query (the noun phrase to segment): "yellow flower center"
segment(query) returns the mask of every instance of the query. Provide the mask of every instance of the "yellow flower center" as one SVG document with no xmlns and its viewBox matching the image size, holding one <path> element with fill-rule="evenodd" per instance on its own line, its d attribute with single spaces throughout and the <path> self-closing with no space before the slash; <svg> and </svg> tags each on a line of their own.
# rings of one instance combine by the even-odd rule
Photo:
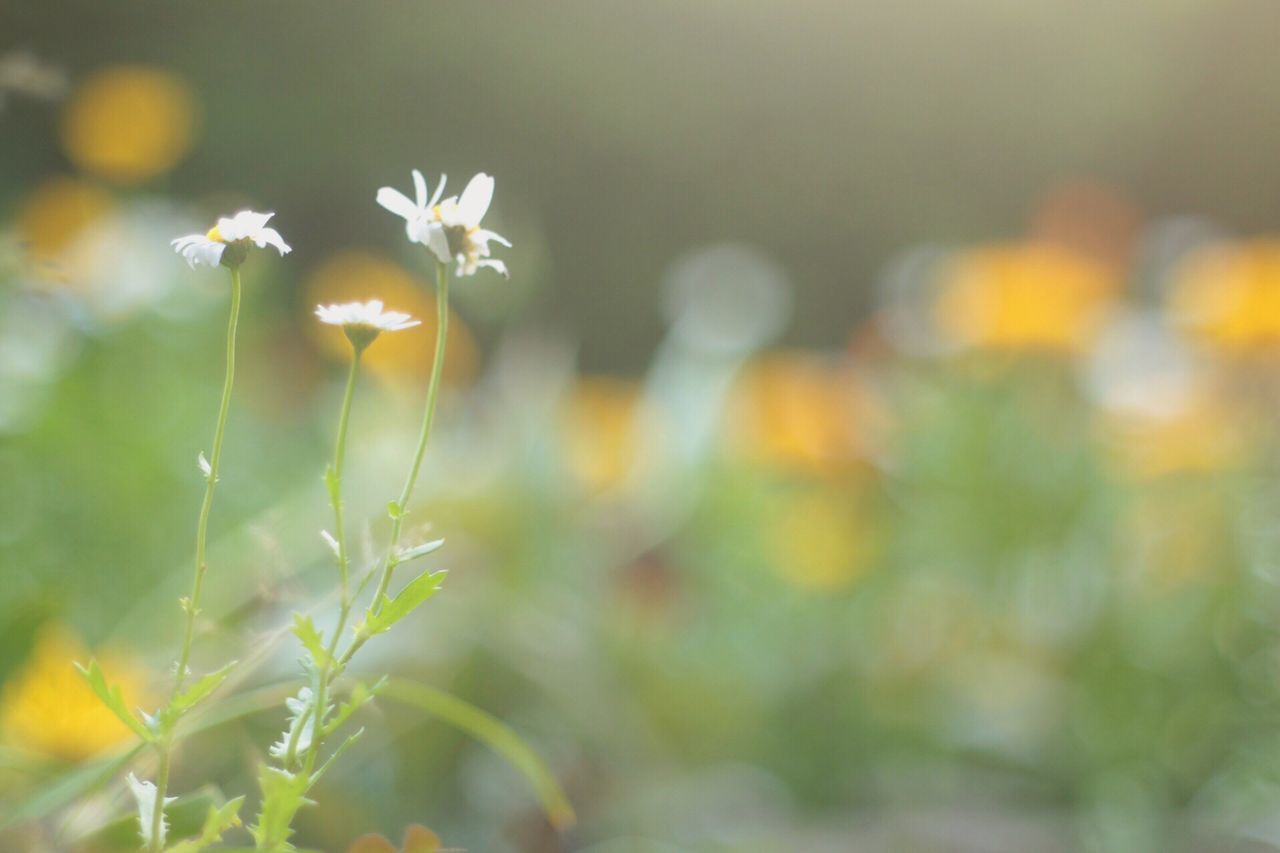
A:
<svg viewBox="0 0 1280 853">
<path fill-rule="evenodd" d="M 226 243 L 226 241 L 223 237 L 217 225 L 215 225 L 206 233 L 206 238 L 212 241 L 222 243 Z"/>
</svg>

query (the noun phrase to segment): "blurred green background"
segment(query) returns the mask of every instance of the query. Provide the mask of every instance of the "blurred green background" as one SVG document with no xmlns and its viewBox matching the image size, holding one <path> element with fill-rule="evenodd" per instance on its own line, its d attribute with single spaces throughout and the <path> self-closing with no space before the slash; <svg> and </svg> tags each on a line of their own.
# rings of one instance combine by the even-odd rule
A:
<svg viewBox="0 0 1280 853">
<path fill-rule="evenodd" d="M 220 378 L 226 284 L 217 271 L 190 272 L 167 243 L 245 205 L 271 211 L 293 254 L 249 260 L 240 374 L 214 517 L 208 611 L 196 657 L 201 666 L 265 649 L 240 687 L 247 697 L 295 676 L 297 649 L 274 633 L 294 609 L 330 604 L 334 580 L 316 530 L 328 520 L 321 478 L 341 391 L 342 341 L 316 327 L 315 303 L 376 296 L 425 320 L 434 316 L 427 255 L 373 199 L 379 185 L 408 189 L 410 168 L 449 173 L 455 193 L 479 170 L 498 180 L 488 225 L 512 239 L 510 281 L 482 275 L 456 283 L 448 391 L 411 521 L 450 543 L 432 559 L 451 572 L 446 591 L 361 663 L 362 674 L 391 670 L 448 690 L 505 720 L 544 757 L 575 805 L 577 825 L 552 827 L 522 777 L 486 747 L 433 718 L 382 700 L 362 721 L 371 734 L 322 785 L 298 843 L 333 851 L 374 830 L 396 839 L 415 821 L 471 851 L 1264 850 L 1280 845 L 1280 503 L 1275 414 L 1280 394 L 1280 195 L 1272 178 L 1280 138 L 1274 2 L 850 2 L 92 3 L 0 5 L 0 569 L 0 812 L 11 810 L 123 742 L 63 664 L 95 649 L 141 704 L 164 686 L 180 623 L 201 483 L 194 459 L 209 443 Z M 373 556 L 410 453 L 433 342 L 431 322 L 374 344 L 354 416 L 348 479 L 358 554 Z M 251 768 L 284 722 L 276 696 L 264 709 L 193 738 L 177 765 L 178 790 L 252 794 Z M 91 797 L 0 831 L 5 850 L 113 850 L 100 829 L 129 810 L 118 780 Z"/>
</svg>

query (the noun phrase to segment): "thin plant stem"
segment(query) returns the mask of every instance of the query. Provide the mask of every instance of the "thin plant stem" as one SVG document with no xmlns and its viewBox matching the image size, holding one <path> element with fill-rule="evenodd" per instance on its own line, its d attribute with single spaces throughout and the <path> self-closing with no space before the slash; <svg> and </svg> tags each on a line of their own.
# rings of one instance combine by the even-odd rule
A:
<svg viewBox="0 0 1280 853">
<path fill-rule="evenodd" d="M 349 420 L 360 363 L 364 346 L 355 346 L 342 404 L 330 477 L 326 478 L 335 518 L 335 538 L 338 544 L 337 557 L 341 586 L 340 614 L 318 674 L 314 708 L 313 734 L 307 749 L 306 765 L 308 772 L 314 764 L 323 734 L 322 727 L 328 689 L 333 673 L 336 648 L 352 608 L 349 584 L 349 560 L 343 510 L 342 485 Z M 305 715 L 295 728 L 286 752 L 286 763 L 291 762 L 296 750 L 298 738 L 308 723 Z"/>
<path fill-rule="evenodd" d="M 231 279 L 231 301 L 226 336 L 226 367 L 222 394 L 209 462 L 209 471 L 206 475 L 206 488 L 197 523 L 194 578 L 191 595 L 184 603 L 185 621 L 183 641 L 177 665 L 171 699 L 179 694 L 184 684 L 193 644 L 195 619 L 198 613 L 204 577 L 207 570 L 206 552 L 208 523 L 220 465 L 223 442 L 234 382 L 236 338 L 242 293 L 241 277 L 238 267 L 232 267 L 230 271 Z M 169 776 L 172 747 L 171 737 L 158 744 L 159 764 L 151 831 L 151 850 L 161 851 L 160 831 L 163 821 L 163 811 Z"/>
<path fill-rule="evenodd" d="M 432 429 L 445 358 L 449 314 L 448 293 L 448 268 L 445 263 L 437 262 L 436 278 L 437 332 L 434 359 L 428 387 L 424 414 L 416 450 L 392 520 L 392 528 L 379 582 L 370 607 L 374 613 L 380 612 L 383 600 L 398 562 L 398 551 L 404 516 L 416 483 Z M 357 636 L 337 663 L 340 671 L 364 642 Z"/>
</svg>

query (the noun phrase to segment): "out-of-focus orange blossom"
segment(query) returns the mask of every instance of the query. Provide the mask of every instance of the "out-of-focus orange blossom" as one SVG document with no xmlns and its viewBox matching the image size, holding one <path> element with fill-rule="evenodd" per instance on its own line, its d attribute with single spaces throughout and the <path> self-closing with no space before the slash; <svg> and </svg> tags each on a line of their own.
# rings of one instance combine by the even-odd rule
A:
<svg viewBox="0 0 1280 853">
<path fill-rule="evenodd" d="M 1117 287 L 1116 277 L 1101 264 L 1062 248 L 1046 244 L 1025 244 L 982 248 L 964 254 L 956 261 L 943 285 L 934 311 L 939 330 L 958 345 L 990 349 L 1029 349 L 1073 353 L 1083 351 L 1096 336 L 1113 305 Z"/>
<path fill-rule="evenodd" d="M 768 521 L 768 551 L 773 569 L 784 579 L 803 588 L 827 590 L 845 587 L 865 575 L 880 547 L 880 532 L 856 499 L 841 490 L 818 488 L 787 499 Z"/>
<path fill-rule="evenodd" d="M 123 65 L 101 69 L 84 81 L 69 100 L 62 121 L 62 142 L 68 157 L 81 169 L 120 184 L 135 184 L 171 170 L 189 150 L 195 131 L 196 114 L 193 97 L 185 83 L 171 73 L 143 66 Z"/>
<path fill-rule="evenodd" d="M 4 686 L 0 696 L 0 732 L 6 742 L 14 746 L 70 761 L 84 760 L 135 737 L 95 695 L 75 668 L 72 662 L 87 663 L 92 653 L 68 630 L 57 625 L 44 627 L 38 635 L 29 660 Z M 98 658 L 110 683 L 121 687 L 127 708 L 136 707 L 144 698 L 146 673 L 130 660 L 121 656 L 98 654 Z"/>
<path fill-rule="evenodd" d="M 406 829 L 402 844 L 398 848 L 384 836 L 377 834 L 367 834 L 356 839 L 347 849 L 347 853 L 436 853 L 443 850 L 442 842 L 436 834 L 425 826 L 414 824 Z"/>
<path fill-rule="evenodd" d="M 110 214 L 114 207 L 111 195 L 89 182 L 65 176 L 57 176 L 47 180 L 35 188 L 21 203 L 17 217 L 17 232 L 39 279 L 69 283 L 79 278 L 70 267 L 69 251 L 90 228 Z"/>
<path fill-rule="evenodd" d="M 366 251 L 350 250 L 333 255 L 313 270 L 305 285 L 307 316 L 305 327 L 314 343 L 326 354 L 344 363 L 351 358 L 351 345 L 339 327 L 318 322 L 313 315 L 315 305 L 381 299 L 388 309 L 407 313 L 422 322 L 420 326 L 400 331 L 384 333 L 364 352 L 364 366 L 387 379 L 407 378 L 424 379 L 430 375 L 434 357 L 437 305 L 431 286 L 392 261 Z M 478 370 L 478 352 L 474 337 L 457 313 L 451 310 L 443 378 L 446 384 L 461 386 L 473 380 Z"/>
<path fill-rule="evenodd" d="M 1217 245 L 1195 252 L 1184 261 L 1174 275 L 1171 306 L 1175 320 L 1193 336 L 1208 343 L 1239 351 L 1280 346 L 1280 240 L 1258 240 L 1239 244 Z"/>
<path fill-rule="evenodd" d="M 748 365 L 731 395 L 726 422 L 730 446 L 755 462 L 818 475 L 845 474 L 864 457 L 887 415 L 846 363 L 795 351 L 779 351 L 762 356 Z"/>
<path fill-rule="evenodd" d="M 641 442 L 640 429 L 657 428 L 642 402 L 638 383 L 608 376 L 582 377 L 567 394 L 562 409 L 562 435 L 567 464 L 575 479 L 590 493 L 610 492 L 620 487 L 634 470 Z"/>
</svg>

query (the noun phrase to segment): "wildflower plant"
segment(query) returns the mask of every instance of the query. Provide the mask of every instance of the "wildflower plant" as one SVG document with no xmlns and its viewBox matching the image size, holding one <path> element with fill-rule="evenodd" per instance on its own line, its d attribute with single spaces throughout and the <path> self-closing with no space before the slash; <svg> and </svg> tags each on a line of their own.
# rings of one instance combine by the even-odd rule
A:
<svg viewBox="0 0 1280 853">
<path fill-rule="evenodd" d="M 444 539 L 404 544 L 405 519 L 431 435 L 442 376 L 448 328 L 448 289 L 450 264 L 463 276 L 487 267 L 506 275 L 505 264 L 489 257 L 489 242 L 510 243 L 479 225 L 493 195 L 493 178 L 478 174 L 460 196 L 441 200 L 444 180 L 430 198 L 424 177 L 414 170 L 415 201 L 388 187 L 377 192 L 378 203 L 405 219 L 408 239 L 427 248 L 435 262 L 438 313 L 435 350 L 417 442 L 399 495 L 387 505 L 392 527 L 381 557 L 354 581 L 342 500 L 348 433 L 363 354 L 382 335 L 418 326 L 421 321 L 385 308 L 381 301 L 317 306 L 318 321 L 340 327 L 351 345 L 350 364 L 338 418 L 333 453 L 323 478 L 332 510 L 332 528 L 319 531 L 337 568 L 338 612 L 333 627 L 324 632 L 309 613 L 294 613 L 289 629 L 302 646 L 302 682 L 284 704 L 289 716 L 283 732 L 265 751 L 270 760 L 257 770 L 261 805 L 249 830 L 257 851 L 288 851 L 297 813 L 312 802 L 308 794 L 332 764 L 364 731 L 359 729 L 332 748 L 330 743 L 358 710 L 380 693 L 434 712 L 489 742 L 531 776 L 554 823 L 568 823 L 570 807 L 536 758 L 501 724 L 458 699 L 423 686 L 384 677 L 370 686 L 357 683 L 340 690 L 339 683 L 357 653 L 371 639 L 390 630 L 440 589 L 446 572 L 427 569 L 393 592 L 396 569 L 440 549 Z M 240 826 L 244 795 L 211 808 L 198 834 L 171 843 L 167 809 L 175 800 L 169 779 L 185 716 L 216 693 L 237 665 L 234 661 L 205 675 L 192 673 L 190 665 L 205 577 L 208 524 L 220 468 L 235 371 L 236 337 L 241 301 L 240 268 L 254 249 L 273 248 L 283 256 L 291 249 L 268 223 L 273 214 L 244 211 L 221 219 L 206 233 L 178 238 L 172 245 L 191 265 L 226 266 L 231 276 L 231 301 L 227 331 L 225 377 L 210 454 L 197 456 L 205 488 L 197 523 L 192 592 L 181 600 L 184 625 L 168 702 L 153 712 L 134 712 L 93 659 L 80 671 L 98 698 L 141 742 L 120 767 L 147 746 L 155 753 L 157 771 L 153 781 L 130 771 L 126 780 L 137 805 L 138 835 L 144 851 L 198 851 L 219 843 L 226 832 Z"/>
</svg>

